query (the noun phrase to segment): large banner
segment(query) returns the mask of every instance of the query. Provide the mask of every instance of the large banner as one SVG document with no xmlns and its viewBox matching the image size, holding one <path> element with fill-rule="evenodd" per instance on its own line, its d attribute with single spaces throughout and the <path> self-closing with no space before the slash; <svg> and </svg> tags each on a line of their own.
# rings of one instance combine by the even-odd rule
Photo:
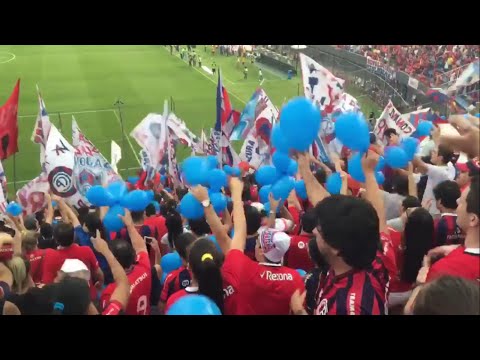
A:
<svg viewBox="0 0 480 360">
<path fill-rule="evenodd" d="M 45 194 L 48 193 L 50 187 L 48 178 L 47 174 L 42 172 L 38 177 L 32 180 L 21 188 L 17 193 L 17 198 L 19 203 L 22 207 L 24 211 L 27 215 L 36 213 L 42 209 L 46 204 Z"/>
<path fill-rule="evenodd" d="M 397 110 L 390 100 L 376 123 L 374 130 L 377 140 L 387 144 L 387 141 L 384 136 L 385 129 L 391 128 L 395 129 L 401 138 L 408 137 L 412 135 L 415 131 L 419 121 L 422 120 L 427 120 L 430 109 L 428 108 L 408 113 L 402 114 Z"/>
<path fill-rule="evenodd" d="M 382 78 L 386 80 L 394 80 L 396 77 L 396 72 L 394 68 L 381 62 L 377 60 L 375 60 L 369 57 L 367 57 L 367 68 L 374 73 Z"/>
<path fill-rule="evenodd" d="M 86 138 L 79 128 L 74 118 L 72 116 L 72 141 L 75 149 L 73 175 L 75 188 L 78 190 L 82 197 L 86 197 L 86 193 L 92 186 L 101 185 L 105 182 L 109 184 L 113 182 L 121 180 L 121 178 L 113 169 L 109 163 L 91 141 Z"/>
<path fill-rule="evenodd" d="M 66 202 L 75 207 L 82 207 L 88 204 L 87 200 L 77 190 L 73 176 L 73 170 L 75 161 L 74 157 L 75 151 L 73 147 L 63 136 L 52 123 L 50 133 L 46 144 L 45 155 L 45 168 L 48 178 L 48 182 L 52 193 L 65 199 Z"/>
</svg>

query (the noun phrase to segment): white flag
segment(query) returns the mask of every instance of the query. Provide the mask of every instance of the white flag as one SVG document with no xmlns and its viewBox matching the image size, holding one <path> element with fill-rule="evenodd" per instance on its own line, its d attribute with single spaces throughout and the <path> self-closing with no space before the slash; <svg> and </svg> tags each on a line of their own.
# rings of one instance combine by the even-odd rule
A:
<svg viewBox="0 0 480 360">
<path fill-rule="evenodd" d="M 168 144 L 167 148 L 168 158 L 168 173 L 172 181 L 175 188 L 179 187 L 181 183 L 178 166 L 176 158 L 176 151 L 173 130 L 169 129 L 168 138 Z"/>
<path fill-rule="evenodd" d="M 38 85 L 37 86 L 37 90 L 39 105 L 39 113 L 37 117 L 34 129 L 32 134 L 31 141 L 40 145 L 40 163 L 43 170 L 45 165 L 45 149 L 49 134 L 50 133 L 51 125 L 48 114 L 46 110 L 45 104 L 39 90 Z"/>
<path fill-rule="evenodd" d="M 117 165 L 120 160 L 121 160 L 122 156 L 122 152 L 120 147 L 116 142 L 112 140 L 111 143 L 111 165 L 113 169 L 117 174 L 118 172 Z"/>
<path fill-rule="evenodd" d="M 78 192 L 73 178 L 74 158 L 75 149 L 63 136 L 52 123 L 50 133 L 46 144 L 45 157 L 45 168 L 49 183 L 52 193 L 65 199 L 66 202 L 76 207 L 82 207 L 88 204 L 87 200 Z"/>
<path fill-rule="evenodd" d="M 7 204 L 6 200 L 7 192 L 7 181 L 5 173 L 2 164 L 1 160 L 0 162 L 0 213 L 5 213 Z"/>
<path fill-rule="evenodd" d="M 48 177 L 46 173 L 42 172 L 39 176 L 32 180 L 17 191 L 17 198 L 19 203 L 27 215 L 36 213 L 42 209 L 46 204 L 46 200 L 45 195 L 50 189 Z"/>
<path fill-rule="evenodd" d="M 78 125 L 73 116 L 72 117 L 72 141 L 75 149 L 73 175 L 75 188 L 80 192 L 82 197 L 86 197 L 86 193 L 92 186 L 101 185 L 105 182 L 109 184 L 116 181 L 122 180 L 118 174 L 114 171 L 109 163 L 91 141 L 86 138 L 79 128 Z"/>
<path fill-rule="evenodd" d="M 312 100 L 322 110 L 322 114 L 329 114 L 333 112 L 335 108 L 340 104 L 341 99 L 344 89 L 344 80 L 336 77 L 328 70 L 318 63 L 309 57 L 301 53 L 300 58 L 304 91 L 305 97 Z"/>
</svg>

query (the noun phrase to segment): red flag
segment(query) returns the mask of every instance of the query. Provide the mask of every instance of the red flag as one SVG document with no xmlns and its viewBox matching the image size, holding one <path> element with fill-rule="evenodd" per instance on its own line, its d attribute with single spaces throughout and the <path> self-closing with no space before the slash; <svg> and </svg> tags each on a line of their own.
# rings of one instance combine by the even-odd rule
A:
<svg viewBox="0 0 480 360">
<path fill-rule="evenodd" d="M 20 83 L 20 78 L 17 82 L 12 94 L 5 104 L 0 109 L 0 160 L 4 160 L 18 151 L 18 121 L 17 117 L 18 113 L 19 89 Z"/>
</svg>

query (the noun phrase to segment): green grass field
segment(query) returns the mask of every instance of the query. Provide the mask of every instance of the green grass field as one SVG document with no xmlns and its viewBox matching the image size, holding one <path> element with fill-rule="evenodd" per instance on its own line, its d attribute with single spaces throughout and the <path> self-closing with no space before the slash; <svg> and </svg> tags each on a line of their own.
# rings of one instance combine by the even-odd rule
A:
<svg viewBox="0 0 480 360">
<path fill-rule="evenodd" d="M 19 113 L 19 152 L 16 156 L 16 172 L 17 188 L 38 175 L 40 171 L 39 156 L 39 147 L 30 140 L 38 108 L 35 84 L 39 84 L 51 121 L 61 130 L 67 140 L 71 141 L 71 116 L 75 117 L 81 129 L 106 157 L 110 159 L 110 140 L 115 140 L 122 147 L 123 157 L 119 164 L 120 173 L 124 176 L 131 175 L 139 165 L 136 156 L 140 148 L 128 135 L 137 123 L 150 112 L 163 112 L 163 100 L 173 98 L 175 113 L 186 122 L 192 131 L 199 134 L 202 127 L 208 130 L 215 122 L 215 102 L 217 77 L 208 74 L 199 67 L 191 68 L 176 55 L 171 56 L 168 47 L 158 45 L 140 46 L 63 46 L 0 46 L 0 103 L 4 103 L 12 91 L 17 78 L 21 78 Z M 216 54 L 215 59 L 217 66 L 221 68 L 224 82 L 235 108 L 241 110 L 259 84 L 257 65 L 249 63 L 249 78 L 244 81 L 242 71 L 236 66 L 236 57 L 227 57 Z M 262 86 L 277 107 L 281 107 L 284 100 L 296 96 L 301 88 L 299 77 L 288 81 L 285 76 L 268 69 L 263 69 L 265 81 Z M 211 67 L 212 61 L 210 46 L 205 53 L 201 44 L 197 49 L 204 65 Z M 124 121 L 126 137 L 122 137 L 119 113 L 113 105 L 118 98 L 124 103 L 121 114 Z M 8 159 L 4 164 L 10 187 L 13 191 L 13 159 Z M 367 97 L 358 98 L 366 115 L 375 106 Z M 180 158 L 190 152 L 179 150 Z M 239 150 L 241 144 L 235 144 Z"/>
</svg>

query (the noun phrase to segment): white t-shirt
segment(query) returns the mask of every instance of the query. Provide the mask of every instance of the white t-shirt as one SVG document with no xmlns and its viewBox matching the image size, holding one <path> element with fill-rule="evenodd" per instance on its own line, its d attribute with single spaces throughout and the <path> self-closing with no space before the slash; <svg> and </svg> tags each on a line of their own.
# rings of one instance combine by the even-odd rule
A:
<svg viewBox="0 0 480 360">
<path fill-rule="evenodd" d="M 447 180 L 453 180 L 455 176 L 455 169 L 451 163 L 449 163 L 445 166 L 439 166 L 427 164 L 427 173 L 428 177 L 426 186 L 422 202 L 432 199 L 432 204 L 429 211 L 431 215 L 437 215 L 441 212 L 437 209 L 433 192 L 433 189 L 440 183 Z"/>
</svg>

